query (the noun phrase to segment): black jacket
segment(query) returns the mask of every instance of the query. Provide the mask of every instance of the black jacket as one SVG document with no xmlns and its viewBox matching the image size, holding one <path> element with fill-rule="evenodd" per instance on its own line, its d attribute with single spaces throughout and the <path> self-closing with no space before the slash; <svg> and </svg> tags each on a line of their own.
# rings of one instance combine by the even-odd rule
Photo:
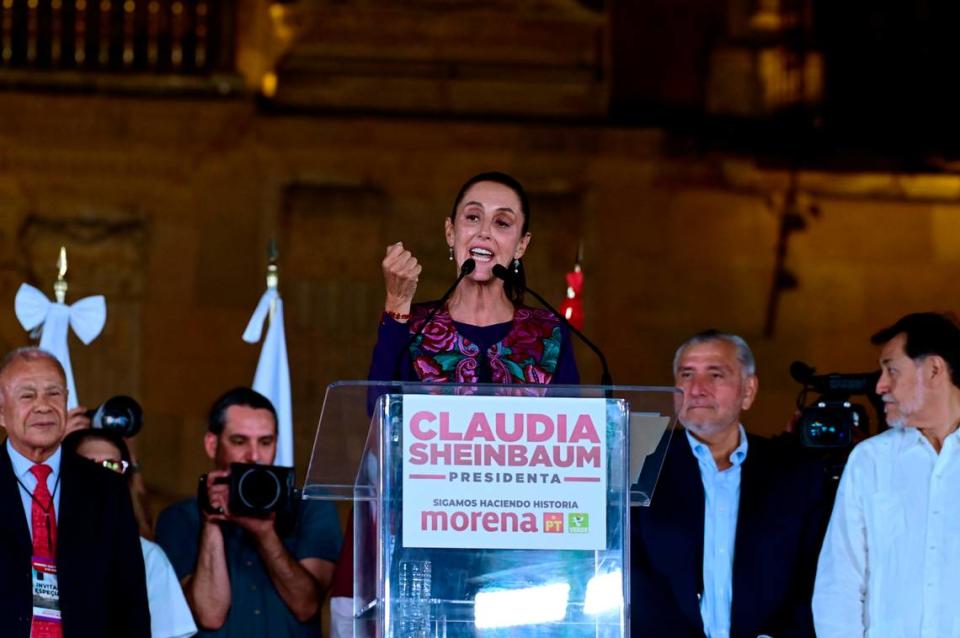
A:
<svg viewBox="0 0 960 638">
<path fill-rule="evenodd" d="M 791 445 L 750 435 L 748 452 L 741 468 L 740 494 L 732 576 L 731 638 L 754 638 L 764 633 L 778 638 L 813 638 L 811 599 L 818 555 L 830 510 L 822 467 Z M 682 430 L 678 430 L 671 444 L 649 508 L 633 508 L 631 524 L 631 635 L 677 638 L 702 638 L 704 634 L 698 595 L 703 591 L 704 491 L 697 462 Z"/>
<path fill-rule="evenodd" d="M 60 502 L 57 531 L 57 567 L 64 638 L 95 637 L 137 638 L 151 636 L 143 557 L 129 493 L 123 478 L 78 456 L 64 452 L 61 457 L 60 480 Z M 0 625 L 3 635 L 12 638 L 29 638 L 32 615 L 31 578 L 32 544 L 17 482 L 5 442 L 0 444 L 0 577 Z"/>
</svg>

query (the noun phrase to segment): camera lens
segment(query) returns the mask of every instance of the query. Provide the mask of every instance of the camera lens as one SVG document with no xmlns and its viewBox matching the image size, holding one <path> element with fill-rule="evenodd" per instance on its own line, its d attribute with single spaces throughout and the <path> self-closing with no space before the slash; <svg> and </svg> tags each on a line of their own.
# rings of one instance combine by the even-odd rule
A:
<svg viewBox="0 0 960 638">
<path fill-rule="evenodd" d="M 243 472 L 237 483 L 238 489 L 238 496 L 245 507 L 253 511 L 267 512 L 272 510 L 280 499 L 282 492 L 282 486 L 277 475 L 265 468 L 250 468 Z"/>
<path fill-rule="evenodd" d="M 92 417 L 92 427 L 111 431 L 125 437 L 131 437 L 138 433 L 141 428 L 143 419 L 142 409 L 138 402 L 129 396 L 119 395 L 107 399 L 95 412 Z"/>
<path fill-rule="evenodd" d="M 801 435 L 801 440 L 807 447 L 824 448 L 848 448 L 852 442 L 852 431 L 859 423 L 858 413 L 854 409 L 840 405 L 825 406 L 809 407 L 804 409 L 797 424 L 797 428 Z"/>
</svg>

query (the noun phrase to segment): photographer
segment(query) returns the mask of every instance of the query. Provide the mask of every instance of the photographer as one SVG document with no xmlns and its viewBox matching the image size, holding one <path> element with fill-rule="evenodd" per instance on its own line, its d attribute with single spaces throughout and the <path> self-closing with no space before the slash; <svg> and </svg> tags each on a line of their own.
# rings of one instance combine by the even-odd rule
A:
<svg viewBox="0 0 960 638">
<path fill-rule="evenodd" d="M 268 399 L 248 388 L 237 388 L 224 394 L 213 404 L 204 441 L 205 450 L 215 466 L 202 483 L 208 506 L 201 510 L 197 497 L 172 505 L 161 513 L 157 527 L 157 539 L 172 561 L 202 636 L 320 636 L 319 610 L 340 549 L 340 528 L 335 509 L 328 502 L 296 501 L 295 524 L 289 529 L 277 529 L 275 512 L 267 516 L 239 516 L 230 512 L 230 486 L 222 482 L 229 475 L 231 463 L 273 463 L 276 450 L 276 411 Z"/>
</svg>

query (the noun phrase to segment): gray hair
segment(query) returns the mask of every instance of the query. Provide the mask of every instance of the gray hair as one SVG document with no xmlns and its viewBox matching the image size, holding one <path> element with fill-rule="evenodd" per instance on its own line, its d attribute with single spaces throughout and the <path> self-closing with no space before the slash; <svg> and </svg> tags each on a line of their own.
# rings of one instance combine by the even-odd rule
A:
<svg viewBox="0 0 960 638">
<path fill-rule="evenodd" d="M 684 350 L 691 346 L 716 341 L 724 341 L 735 347 L 736 357 L 742 367 L 744 377 L 754 376 L 756 372 L 756 362 L 751 348 L 743 338 L 736 334 L 723 332 L 715 329 L 710 329 L 695 334 L 682 343 L 677 349 L 673 361 L 673 371 L 675 378 L 679 370 L 679 362 Z"/>
<path fill-rule="evenodd" d="M 26 346 L 17 348 L 7 353 L 0 362 L 0 377 L 1 379 L 8 368 L 17 361 L 28 361 L 47 360 L 55 366 L 62 378 L 66 381 L 66 376 L 65 371 L 60 361 L 50 352 L 34 346 Z"/>
</svg>

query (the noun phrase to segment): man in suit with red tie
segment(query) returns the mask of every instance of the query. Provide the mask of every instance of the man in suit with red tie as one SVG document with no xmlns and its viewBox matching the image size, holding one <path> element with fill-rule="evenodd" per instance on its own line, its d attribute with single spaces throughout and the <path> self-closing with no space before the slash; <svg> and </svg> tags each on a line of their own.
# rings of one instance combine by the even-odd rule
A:
<svg viewBox="0 0 960 638">
<path fill-rule="evenodd" d="M 136 638 L 150 635 L 143 560 L 129 494 L 121 477 L 74 455 L 61 452 L 60 444 L 67 422 L 65 374 L 59 362 L 51 354 L 33 347 L 11 351 L 0 363 L 0 425 L 6 430 L 7 440 L 0 447 L 0 601 L 0 626 L 9 638 L 73 638 L 83 636 Z"/>
</svg>

